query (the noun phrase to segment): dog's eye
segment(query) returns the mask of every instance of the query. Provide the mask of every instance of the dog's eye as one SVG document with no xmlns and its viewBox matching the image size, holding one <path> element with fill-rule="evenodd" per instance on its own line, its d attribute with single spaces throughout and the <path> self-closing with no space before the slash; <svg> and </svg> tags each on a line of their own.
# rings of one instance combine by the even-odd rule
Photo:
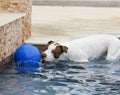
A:
<svg viewBox="0 0 120 95">
<path fill-rule="evenodd" d="M 53 53 L 54 53 L 54 50 L 50 51 Z"/>
</svg>

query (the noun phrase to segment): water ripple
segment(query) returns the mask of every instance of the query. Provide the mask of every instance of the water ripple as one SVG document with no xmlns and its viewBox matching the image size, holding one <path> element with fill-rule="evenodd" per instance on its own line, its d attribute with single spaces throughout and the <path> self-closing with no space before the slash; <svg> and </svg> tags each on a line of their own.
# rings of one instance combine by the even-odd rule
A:
<svg viewBox="0 0 120 95">
<path fill-rule="evenodd" d="M 50 63 L 43 65 L 39 68 L 32 68 L 24 67 L 26 68 L 21 67 L 17 68 L 14 64 L 7 69 L 1 74 L 0 75 L 0 95 L 120 95 L 120 61 L 110 62 L 107 61 L 103 59 L 99 59 L 101 60 L 90 60 L 92 61 L 88 63 L 84 63 L 66 62 L 62 61 L 58 63 Z"/>
</svg>

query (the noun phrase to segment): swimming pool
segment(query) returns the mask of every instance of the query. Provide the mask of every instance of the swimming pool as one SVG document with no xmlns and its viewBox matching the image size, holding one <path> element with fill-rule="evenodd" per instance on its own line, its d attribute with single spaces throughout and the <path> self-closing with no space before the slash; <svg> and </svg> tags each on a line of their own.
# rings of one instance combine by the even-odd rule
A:
<svg viewBox="0 0 120 95">
<path fill-rule="evenodd" d="M 88 63 L 83 63 L 65 62 L 53 63 L 42 65 L 41 68 L 38 69 L 34 68 L 17 68 L 14 64 L 6 69 L 1 75 L 0 73 L 0 95 L 120 95 L 120 61 L 112 62 L 108 62 L 102 59 L 98 60 L 95 60 Z"/>
</svg>

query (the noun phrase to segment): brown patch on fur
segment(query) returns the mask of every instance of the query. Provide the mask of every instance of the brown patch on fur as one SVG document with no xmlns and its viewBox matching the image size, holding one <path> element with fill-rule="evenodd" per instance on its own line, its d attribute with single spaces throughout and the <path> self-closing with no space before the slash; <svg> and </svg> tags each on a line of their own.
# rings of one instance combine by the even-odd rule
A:
<svg viewBox="0 0 120 95">
<path fill-rule="evenodd" d="M 48 49 L 49 45 L 53 44 L 55 42 L 53 41 L 49 41 L 46 46 L 46 49 Z"/>
<path fill-rule="evenodd" d="M 49 41 L 47 44 L 48 47 L 49 45 L 54 43 L 54 41 Z"/>
<path fill-rule="evenodd" d="M 53 42 L 55 41 L 50 41 L 47 43 L 47 47 L 48 46 L 54 43 L 55 43 L 56 46 L 61 44 L 57 43 Z"/>
<path fill-rule="evenodd" d="M 68 48 L 65 46 L 60 45 L 56 46 L 57 47 L 53 50 L 52 51 L 52 52 L 55 58 L 59 58 L 60 56 L 63 52 L 67 53 Z"/>
<path fill-rule="evenodd" d="M 68 47 L 64 46 L 62 46 L 62 48 L 63 52 L 67 53 L 68 49 Z"/>
</svg>

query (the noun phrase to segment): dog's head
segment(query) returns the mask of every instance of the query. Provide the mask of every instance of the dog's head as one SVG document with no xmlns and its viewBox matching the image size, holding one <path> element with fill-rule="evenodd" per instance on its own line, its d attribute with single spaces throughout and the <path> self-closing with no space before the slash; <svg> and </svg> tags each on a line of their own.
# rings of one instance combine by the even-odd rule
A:
<svg viewBox="0 0 120 95">
<path fill-rule="evenodd" d="M 42 59 L 43 63 L 45 61 L 50 61 L 48 62 L 52 61 L 56 61 L 55 60 L 60 58 L 61 57 L 63 53 L 67 53 L 68 49 L 68 47 L 58 44 L 60 43 L 56 43 L 53 41 L 49 41 L 47 44 L 47 51 L 46 49 L 43 53 L 42 51 Z"/>
</svg>

